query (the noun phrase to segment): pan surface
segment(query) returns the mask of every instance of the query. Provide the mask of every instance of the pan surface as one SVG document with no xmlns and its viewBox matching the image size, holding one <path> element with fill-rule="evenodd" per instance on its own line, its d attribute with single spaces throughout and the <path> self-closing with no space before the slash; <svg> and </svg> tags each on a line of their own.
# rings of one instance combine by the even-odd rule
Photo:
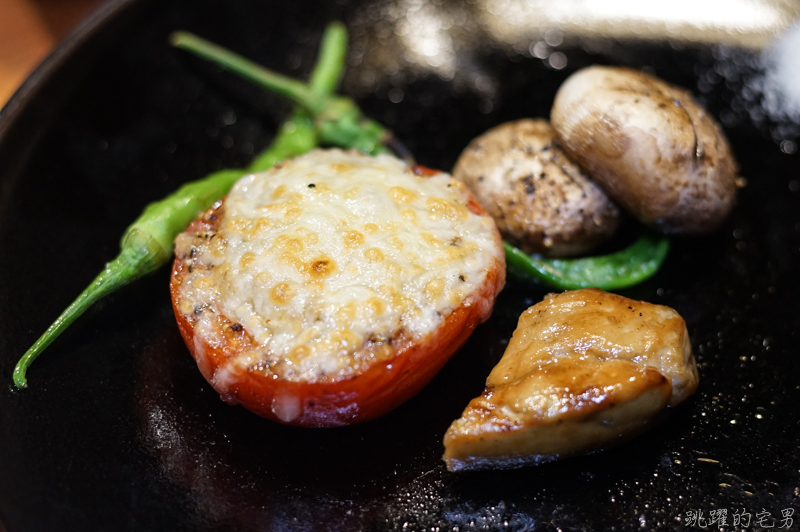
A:
<svg viewBox="0 0 800 532">
<path fill-rule="evenodd" d="M 478 35 L 456 72 L 379 63 L 380 56 L 394 54 L 392 35 L 381 35 L 388 2 L 125 1 L 113 2 L 68 40 L 0 114 L 0 522 L 8 531 L 107 530 L 658 530 L 800 528 L 800 384 L 800 158 L 731 106 L 735 89 L 710 75 L 723 50 L 634 42 L 566 42 L 558 48 L 565 63 L 549 63 Z M 283 73 L 304 78 L 312 67 L 322 30 L 333 19 L 348 24 L 353 41 L 344 87 L 370 116 L 390 126 L 423 165 L 449 170 L 468 141 L 491 126 L 516 118 L 548 115 L 556 89 L 571 72 L 590 64 L 619 64 L 646 69 L 697 94 L 713 114 L 725 117 L 726 131 L 747 183 L 732 217 L 713 236 L 675 240 L 664 269 L 643 285 L 621 292 L 627 296 L 674 307 L 687 321 L 701 378 L 697 393 L 649 432 L 612 450 L 520 470 L 448 474 L 441 459 L 443 433 L 472 397 L 482 392 L 485 377 L 501 355 L 521 311 L 542 298 L 546 288 L 513 282 L 504 291 L 492 316 L 419 396 L 383 418 L 351 428 L 312 430 L 280 426 L 223 403 L 198 372 L 175 326 L 165 269 L 111 296 L 83 316 L 29 370 L 29 389 L 17 391 L 10 380 L 15 361 L 117 251 L 119 235 L 147 203 L 218 168 L 242 166 L 267 143 L 291 107 L 286 103 L 168 46 L 167 35 L 178 28 L 192 31 Z M 438 2 L 451 12 L 473 9 L 470 2 Z"/>
</svg>

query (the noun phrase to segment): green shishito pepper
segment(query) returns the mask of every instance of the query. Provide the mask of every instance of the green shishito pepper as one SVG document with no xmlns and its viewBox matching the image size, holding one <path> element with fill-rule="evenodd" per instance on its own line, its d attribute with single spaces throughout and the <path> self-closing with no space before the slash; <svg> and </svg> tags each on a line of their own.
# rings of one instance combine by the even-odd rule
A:
<svg viewBox="0 0 800 532">
<path fill-rule="evenodd" d="M 281 127 L 271 145 L 255 158 L 248 168 L 218 171 L 202 179 L 186 184 L 162 200 L 149 204 L 138 218 L 126 230 L 121 240 L 121 251 L 63 313 L 55 321 L 22 357 L 14 368 L 13 379 L 18 389 L 27 387 L 26 372 L 35 359 L 80 316 L 96 302 L 107 295 L 168 263 L 172 256 L 173 240 L 197 215 L 225 195 L 239 178 L 248 173 L 266 170 L 278 162 L 309 151 L 318 145 L 317 125 L 313 115 L 301 107 Z M 335 23 L 326 28 L 322 41 L 319 59 L 313 71 L 308 85 L 293 81 L 302 88 L 308 102 L 327 101 L 337 86 L 344 66 L 347 38 L 346 31 L 341 24 Z"/>
<path fill-rule="evenodd" d="M 613 254 L 573 259 L 557 259 L 533 257 L 504 241 L 504 246 L 508 272 L 523 279 L 540 281 L 555 288 L 570 290 L 591 287 L 607 290 L 626 288 L 640 283 L 649 278 L 658 271 L 666 257 L 669 247 L 669 239 L 646 232 L 627 248 Z"/>
</svg>

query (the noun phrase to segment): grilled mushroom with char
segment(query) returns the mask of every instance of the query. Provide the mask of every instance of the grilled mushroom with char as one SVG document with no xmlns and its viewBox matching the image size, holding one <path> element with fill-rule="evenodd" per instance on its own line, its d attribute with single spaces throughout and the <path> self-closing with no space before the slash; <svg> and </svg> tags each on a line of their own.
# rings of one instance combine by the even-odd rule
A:
<svg viewBox="0 0 800 532">
<path fill-rule="evenodd" d="M 475 194 L 478 201 L 494 218 L 503 237 L 510 243 L 530 254 L 540 254 L 551 257 L 564 257 L 585 254 L 612 235 L 619 223 L 619 212 L 606 195 L 560 148 L 549 123 L 542 119 L 522 119 L 500 125 L 475 138 L 462 153 L 454 169 L 453 176 L 466 183 Z"/>
</svg>

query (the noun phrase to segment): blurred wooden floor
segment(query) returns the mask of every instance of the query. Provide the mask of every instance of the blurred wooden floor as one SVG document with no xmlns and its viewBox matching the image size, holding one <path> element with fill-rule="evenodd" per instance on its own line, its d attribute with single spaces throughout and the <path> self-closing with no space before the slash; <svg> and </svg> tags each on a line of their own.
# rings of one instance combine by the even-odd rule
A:
<svg viewBox="0 0 800 532">
<path fill-rule="evenodd" d="M 101 4 L 103 0 L 0 0 L 0 107 L 2 107 L 28 75 L 65 35 Z"/>
</svg>

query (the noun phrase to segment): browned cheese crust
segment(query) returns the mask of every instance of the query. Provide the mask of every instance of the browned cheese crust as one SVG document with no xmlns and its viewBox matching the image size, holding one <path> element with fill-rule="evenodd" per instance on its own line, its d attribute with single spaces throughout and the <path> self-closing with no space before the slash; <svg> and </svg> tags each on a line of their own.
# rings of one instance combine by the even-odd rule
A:
<svg viewBox="0 0 800 532">
<path fill-rule="evenodd" d="M 698 383 L 697 371 L 684 320 L 671 308 L 630 299 L 596 289 L 586 289 L 550 295 L 524 312 L 502 359 L 489 375 L 485 392 L 471 401 L 460 418 L 451 425 L 444 438 L 444 460 L 451 471 L 492 468 L 508 468 L 540 463 L 613 445 L 646 429 L 666 406 L 677 404 L 693 393 Z"/>
<path fill-rule="evenodd" d="M 522 119 L 495 127 L 473 140 L 461 155 L 454 169 L 453 175 L 466 183 L 475 194 L 479 203 L 491 214 L 505 239 L 530 254 L 537 253 L 552 257 L 564 257 L 584 254 L 610 237 L 618 226 L 619 212 L 600 188 L 568 158 L 555 140 L 554 132 L 547 121 L 542 119 Z"/>
<path fill-rule="evenodd" d="M 719 126 L 688 92 L 640 72 L 625 68 L 593 66 L 576 72 L 559 88 L 551 113 L 551 121 L 565 151 L 599 183 L 617 203 L 641 221 L 668 233 L 696 234 L 709 232 L 719 226 L 734 205 L 738 186 L 737 168 L 727 141 Z"/>
</svg>

